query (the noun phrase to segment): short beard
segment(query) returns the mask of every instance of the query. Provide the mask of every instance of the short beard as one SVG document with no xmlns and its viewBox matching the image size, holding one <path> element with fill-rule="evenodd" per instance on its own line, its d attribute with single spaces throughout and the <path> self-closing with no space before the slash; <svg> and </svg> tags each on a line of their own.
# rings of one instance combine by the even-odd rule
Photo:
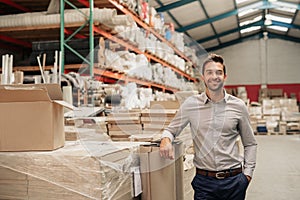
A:
<svg viewBox="0 0 300 200">
<path fill-rule="evenodd" d="M 216 88 L 211 88 L 205 83 L 206 88 L 207 88 L 211 91 L 215 92 L 218 91 L 223 88 L 224 84 L 224 82 L 220 83 L 220 85 Z"/>
</svg>

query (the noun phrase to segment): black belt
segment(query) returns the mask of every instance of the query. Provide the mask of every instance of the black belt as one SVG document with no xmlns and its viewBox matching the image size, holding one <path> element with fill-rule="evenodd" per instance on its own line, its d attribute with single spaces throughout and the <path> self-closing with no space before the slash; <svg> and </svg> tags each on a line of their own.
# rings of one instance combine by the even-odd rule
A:
<svg viewBox="0 0 300 200">
<path fill-rule="evenodd" d="M 222 179 L 237 175 L 238 174 L 242 172 L 242 168 L 241 167 L 239 168 L 231 169 L 219 171 L 212 171 L 204 170 L 196 168 L 196 173 L 204 176 L 213 177 L 218 179 Z"/>
</svg>

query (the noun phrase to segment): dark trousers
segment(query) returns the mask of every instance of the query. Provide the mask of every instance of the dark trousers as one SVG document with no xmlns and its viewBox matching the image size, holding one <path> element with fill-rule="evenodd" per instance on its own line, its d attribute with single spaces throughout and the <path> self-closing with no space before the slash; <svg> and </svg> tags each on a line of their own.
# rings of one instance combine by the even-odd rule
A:
<svg viewBox="0 0 300 200">
<path fill-rule="evenodd" d="M 238 174 L 238 175 L 230 177 L 223 179 L 219 179 L 212 177 L 205 176 L 198 174 L 197 173 L 192 182 L 192 186 L 194 190 L 194 200 L 244 200 L 245 198 L 246 192 L 248 185 L 249 184 L 246 176 L 242 173 Z"/>
</svg>

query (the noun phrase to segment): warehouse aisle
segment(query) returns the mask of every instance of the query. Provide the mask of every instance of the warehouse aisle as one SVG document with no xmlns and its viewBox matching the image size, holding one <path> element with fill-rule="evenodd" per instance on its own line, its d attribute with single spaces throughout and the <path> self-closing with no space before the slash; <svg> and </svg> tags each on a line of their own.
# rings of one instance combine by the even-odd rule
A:
<svg viewBox="0 0 300 200">
<path fill-rule="evenodd" d="M 247 196 L 246 200 L 296 200 L 300 199 L 300 191 L 299 187 L 300 181 L 300 135 L 285 135 L 279 136 L 273 135 L 275 136 L 257 136 L 258 147 L 257 162 L 257 166 L 255 171 L 254 178 L 250 185 L 248 189 Z"/>
</svg>

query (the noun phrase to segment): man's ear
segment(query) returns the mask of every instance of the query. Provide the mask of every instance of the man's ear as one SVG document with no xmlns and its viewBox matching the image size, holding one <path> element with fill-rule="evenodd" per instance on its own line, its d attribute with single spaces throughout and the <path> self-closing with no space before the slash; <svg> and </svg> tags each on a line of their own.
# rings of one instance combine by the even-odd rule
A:
<svg viewBox="0 0 300 200">
<path fill-rule="evenodd" d="M 225 73 L 224 76 L 224 82 L 227 78 L 227 75 Z"/>
</svg>

